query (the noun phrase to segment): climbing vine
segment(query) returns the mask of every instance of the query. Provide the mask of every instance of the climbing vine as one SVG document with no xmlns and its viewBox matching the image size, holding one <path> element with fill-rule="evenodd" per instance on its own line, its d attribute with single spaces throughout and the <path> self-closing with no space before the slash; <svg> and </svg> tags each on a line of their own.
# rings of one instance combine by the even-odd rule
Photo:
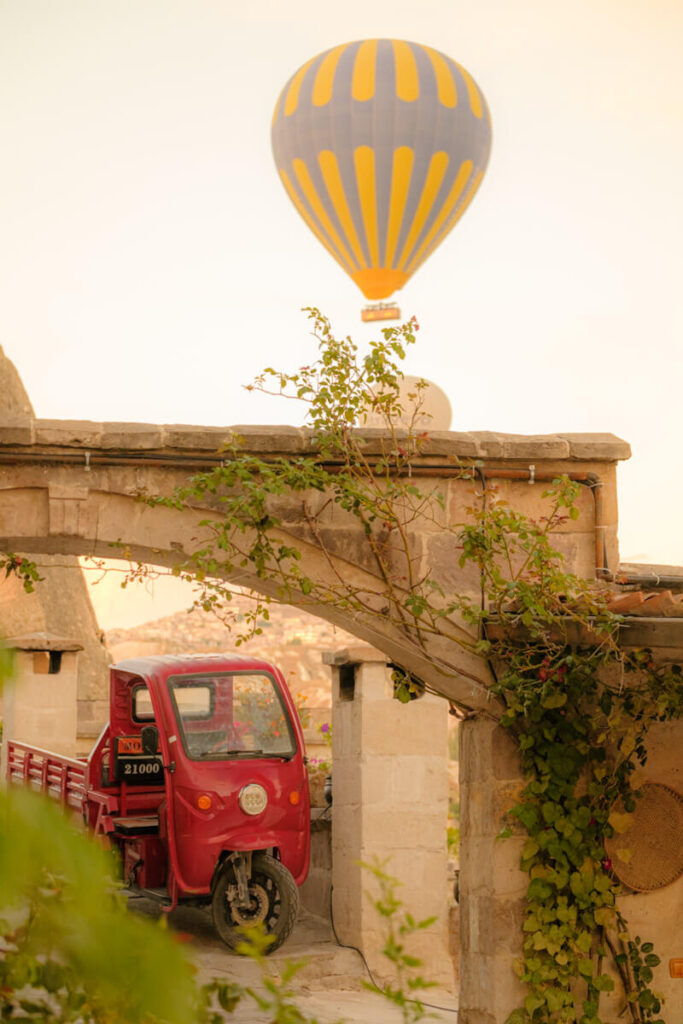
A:
<svg viewBox="0 0 683 1024">
<path fill-rule="evenodd" d="M 617 645 L 619 618 L 608 611 L 605 596 L 562 569 L 562 558 L 549 541 L 565 516 L 574 515 L 578 484 L 560 479 L 546 494 L 552 504 L 544 523 L 532 523 L 503 505 L 470 511 L 474 521 L 463 528 L 461 562 L 474 561 L 482 571 L 488 610 L 470 606 L 469 615 L 483 626 L 482 655 L 495 658 L 499 669 L 494 689 L 506 707 L 500 723 L 516 740 L 527 784 L 509 815 L 514 824 L 503 829 L 501 839 L 521 830 L 527 837 L 522 849 L 520 866 L 529 876 L 520 977 L 529 990 L 523 1006 L 509 1017 L 507 1024 L 562 1022 L 600 1024 L 600 996 L 615 989 L 614 977 L 605 969 L 610 962 L 622 984 L 627 1011 L 633 1024 L 662 1024 L 661 1001 L 651 986 L 659 960 L 651 944 L 631 935 L 616 902 L 620 890 L 604 842 L 626 830 L 638 796 L 632 785 L 633 772 L 645 763 L 647 730 L 655 722 L 672 720 L 683 712 L 683 681 L 680 665 L 657 667 L 647 650 L 624 654 Z M 580 625 L 584 642 L 568 642 L 568 630 Z M 620 856 L 627 861 L 630 851 L 619 849 Z"/>
</svg>

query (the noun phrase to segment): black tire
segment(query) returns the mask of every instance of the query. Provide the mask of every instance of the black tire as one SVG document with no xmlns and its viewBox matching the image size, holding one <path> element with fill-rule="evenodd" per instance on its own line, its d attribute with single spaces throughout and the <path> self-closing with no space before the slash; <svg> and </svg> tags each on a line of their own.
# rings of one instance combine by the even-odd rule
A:
<svg viewBox="0 0 683 1024">
<path fill-rule="evenodd" d="M 242 911 L 232 907 L 228 899 L 228 887 L 236 885 L 233 866 L 228 860 L 222 867 L 217 878 L 212 897 L 212 908 L 214 924 L 220 938 L 232 950 L 245 939 L 240 929 L 246 925 L 262 922 L 267 934 L 275 938 L 266 951 L 269 955 L 283 944 L 293 929 L 299 911 L 299 893 L 293 877 L 280 861 L 267 854 L 259 853 L 253 856 L 249 890 L 253 900 L 253 911 Z"/>
</svg>

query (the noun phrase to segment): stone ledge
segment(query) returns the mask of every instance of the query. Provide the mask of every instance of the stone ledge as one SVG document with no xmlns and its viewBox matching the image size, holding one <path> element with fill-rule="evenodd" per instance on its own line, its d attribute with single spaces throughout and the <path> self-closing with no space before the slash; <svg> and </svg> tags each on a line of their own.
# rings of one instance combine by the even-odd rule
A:
<svg viewBox="0 0 683 1024">
<path fill-rule="evenodd" d="M 77 641 L 45 632 L 36 632 L 3 639 L 3 645 L 10 649 L 31 652 L 36 651 L 78 652 L 84 649 L 83 645 Z"/>
<path fill-rule="evenodd" d="M 619 624 L 618 643 L 625 648 L 680 648 L 683 643 L 683 617 L 665 616 L 623 615 Z M 556 624 L 551 627 L 550 634 L 559 640 L 572 645 L 591 644 L 600 639 L 585 623 L 568 619 L 560 626 Z M 499 639 L 505 634 L 499 622 L 492 621 L 486 624 L 486 634 L 489 639 Z M 521 642 L 530 640 L 530 634 L 526 627 L 519 626 L 514 629 L 515 638 Z"/>
<path fill-rule="evenodd" d="M 25 419 L 4 420 L 0 425 L 0 430 L 2 439 L 1 444 L 29 445 L 33 443 L 33 434 L 31 422 Z"/>
<path fill-rule="evenodd" d="M 324 651 L 322 655 L 323 664 L 337 666 L 352 664 L 358 664 L 371 662 L 376 663 L 388 663 L 387 655 L 368 644 L 359 644 L 354 646 L 330 651 Z"/>
<path fill-rule="evenodd" d="M 311 429 L 280 425 L 237 425 L 233 426 L 169 425 L 39 419 L 30 424 L 0 423 L 0 446 L 50 446 L 82 449 L 157 452 L 161 456 L 164 451 L 216 454 L 226 445 L 239 437 L 245 453 L 270 454 L 315 454 L 314 433 Z M 422 448 L 418 460 L 439 458 L 456 463 L 460 459 L 614 462 L 631 457 L 630 445 L 613 434 L 572 434 L 520 435 L 487 431 L 469 432 L 435 431 Z M 365 427 L 355 433 L 364 440 L 367 455 L 382 453 L 390 439 L 388 432 Z M 407 431 L 397 431 L 398 440 L 407 437 Z"/>
<path fill-rule="evenodd" d="M 609 433 L 585 434 L 571 433 L 557 435 L 569 444 L 572 458 L 599 461 L 604 459 L 609 461 L 630 459 L 632 454 L 631 447 L 629 443 Z"/>
<path fill-rule="evenodd" d="M 37 419 L 32 422 L 33 444 L 38 445 L 65 445 L 70 447 L 91 448 L 99 446 L 103 431 L 103 424 L 98 422 L 43 419 Z M 2 443 L 2 431 L 0 427 L 0 443 Z"/>
<path fill-rule="evenodd" d="M 163 447 L 163 428 L 157 425 L 121 422 L 104 422 L 102 426 L 102 433 L 99 446 L 103 449 L 122 449 L 133 448 L 141 450 L 156 449 Z"/>
</svg>

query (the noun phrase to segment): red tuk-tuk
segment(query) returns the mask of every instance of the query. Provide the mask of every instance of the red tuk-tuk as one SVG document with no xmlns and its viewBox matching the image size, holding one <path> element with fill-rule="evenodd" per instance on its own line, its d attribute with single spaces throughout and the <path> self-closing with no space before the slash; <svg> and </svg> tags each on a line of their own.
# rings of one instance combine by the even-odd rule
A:
<svg viewBox="0 0 683 1024">
<path fill-rule="evenodd" d="M 9 743 L 8 775 L 12 782 L 42 780 L 42 786 L 69 805 L 79 806 L 90 829 L 107 836 L 120 851 L 125 883 L 134 891 L 158 901 L 169 911 L 180 903 L 211 906 L 217 933 L 231 949 L 240 941 L 239 927 L 261 923 L 273 938 L 269 952 L 280 946 L 291 932 L 298 912 L 298 890 L 308 874 L 310 843 L 310 806 L 302 729 L 282 672 L 263 660 L 239 656 L 207 655 L 150 657 L 122 661 L 111 669 L 110 719 L 86 763 Z"/>
</svg>

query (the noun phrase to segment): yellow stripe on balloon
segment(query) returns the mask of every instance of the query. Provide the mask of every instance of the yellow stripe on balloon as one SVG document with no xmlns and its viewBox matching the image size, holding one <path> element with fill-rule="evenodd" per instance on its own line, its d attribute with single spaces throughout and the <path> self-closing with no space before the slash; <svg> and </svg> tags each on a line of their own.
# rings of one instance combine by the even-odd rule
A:
<svg viewBox="0 0 683 1024">
<path fill-rule="evenodd" d="M 347 241 L 353 251 L 358 268 L 366 268 L 367 264 L 361 248 L 348 205 L 336 157 L 330 150 L 322 150 L 318 156 L 319 166 L 331 201 L 346 236 Z"/>
<path fill-rule="evenodd" d="M 455 81 L 451 70 L 448 63 L 440 53 L 425 45 L 423 48 L 429 57 L 435 73 L 439 100 L 443 105 L 449 108 L 454 108 L 457 104 L 457 91 Z"/>
<path fill-rule="evenodd" d="M 335 74 L 340 57 L 350 44 L 342 44 L 330 50 L 321 62 L 316 73 L 312 95 L 312 103 L 318 107 L 326 105 L 331 99 L 333 90 Z"/>
<path fill-rule="evenodd" d="M 394 254 L 400 231 L 405 205 L 409 190 L 414 160 L 414 151 L 409 146 L 401 146 L 394 151 L 387 235 L 387 244 L 384 262 L 385 268 L 393 265 Z"/>
<path fill-rule="evenodd" d="M 297 110 L 299 95 L 304 76 L 311 65 L 317 58 L 313 58 L 300 68 L 292 79 L 288 89 L 285 101 L 284 110 L 285 116 L 290 116 Z"/>
<path fill-rule="evenodd" d="M 377 46 L 377 40 L 366 40 L 361 43 L 356 55 L 352 80 L 352 99 L 360 101 L 366 101 L 373 98 L 375 91 L 375 81 Z"/>
<path fill-rule="evenodd" d="M 346 271 L 347 269 L 306 208 L 285 171 L 281 169 L 279 172 L 286 190 L 292 202 L 311 230 L 340 266 Z"/>
<path fill-rule="evenodd" d="M 356 268 L 344 244 L 337 233 L 324 208 L 318 195 L 305 163 L 300 158 L 295 158 L 292 163 L 293 168 L 303 193 L 319 222 L 348 268 L 349 272 L 354 272 Z"/>
<path fill-rule="evenodd" d="M 441 241 L 450 231 L 460 219 L 468 207 L 476 192 L 483 177 L 484 171 L 481 171 L 476 175 L 469 188 L 461 205 L 456 210 L 450 219 L 446 224 L 440 236 L 434 240 L 421 259 L 420 263 L 424 262 L 431 254 Z"/>
<path fill-rule="evenodd" d="M 405 41 L 392 40 L 394 54 L 396 89 L 396 96 L 403 101 L 410 102 L 417 100 L 420 92 L 417 66 L 412 48 Z"/>
<path fill-rule="evenodd" d="M 375 159 L 374 152 L 369 146 L 360 146 L 354 150 L 354 159 L 359 197 L 370 257 L 371 267 L 379 267 L 379 255 L 375 171 Z"/>
<path fill-rule="evenodd" d="M 470 186 L 462 204 L 449 223 L 449 228 L 453 226 L 462 216 L 468 207 L 476 192 L 483 177 L 484 169 L 478 173 Z"/>
<path fill-rule="evenodd" d="M 401 254 L 398 269 L 403 270 L 434 203 L 448 166 L 449 158 L 447 153 L 440 151 L 432 155 L 424 186 L 412 224 Z"/>
<path fill-rule="evenodd" d="M 473 169 L 473 163 L 470 159 L 462 163 L 448 196 L 438 216 L 424 240 L 406 268 L 408 274 L 413 273 L 421 261 L 421 257 L 431 243 L 436 237 L 457 203 L 461 196 Z"/>
<path fill-rule="evenodd" d="M 467 71 L 460 65 L 454 62 L 456 66 L 464 78 L 468 93 L 471 110 L 474 116 L 481 120 L 483 114 L 483 106 L 481 96 L 477 87 L 474 81 Z"/>
</svg>

